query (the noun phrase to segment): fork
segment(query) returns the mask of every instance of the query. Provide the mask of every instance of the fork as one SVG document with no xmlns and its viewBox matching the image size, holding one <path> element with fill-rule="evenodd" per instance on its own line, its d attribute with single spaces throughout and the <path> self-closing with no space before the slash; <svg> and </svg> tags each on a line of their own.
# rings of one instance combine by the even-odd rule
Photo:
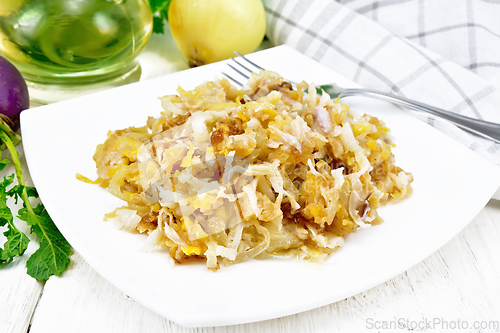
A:
<svg viewBox="0 0 500 333">
<path fill-rule="evenodd" d="M 496 143 L 500 144 L 500 124 L 473 118 L 461 115 L 432 106 L 410 99 L 383 92 L 369 89 L 348 89 L 340 87 L 335 84 L 320 85 L 318 88 L 325 91 L 333 98 L 343 98 L 356 95 L 369 97 L 384 101 L 410 109 L 431 114 L 447 120 L 466 131 L 490 140 Z M 253 70 L 244 65 L 231 56 L 231 60 L 239 66 L 237 68 L 228 62 L 228 66 L 237 73 L 248 80 Z M 264 68 L 253 62 L 238 52 L 234 53 L 250 65 L 259 70 L 264 70 Z M 222 74 L 242 88 L 244 84 L 224 72 Z M 296 85 L 294 81 L 289 81 L 292 85 Z"/>
</svg>

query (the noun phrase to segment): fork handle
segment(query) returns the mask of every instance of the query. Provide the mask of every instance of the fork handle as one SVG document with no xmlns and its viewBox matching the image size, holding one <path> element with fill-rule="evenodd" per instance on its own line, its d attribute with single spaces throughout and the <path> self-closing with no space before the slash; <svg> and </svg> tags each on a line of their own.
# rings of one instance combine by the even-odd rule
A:
<svg viewBox="0 0 500 333">
<path fill-rule="evenodd" d="M 416 101 L 391 94 L 373 90 L 365 89 L 347 89 L 339 94 L 341 98 L 356 95 L 361 95 L 389 102 L 410 109 L 423 112 L 426 112 L 450 121 L 459 127 L 482 137 L 493 141 L 500 144 L 500 124 L 486 121 L 465 116 L 454 113 L 441 109 Z"/>
</svg>

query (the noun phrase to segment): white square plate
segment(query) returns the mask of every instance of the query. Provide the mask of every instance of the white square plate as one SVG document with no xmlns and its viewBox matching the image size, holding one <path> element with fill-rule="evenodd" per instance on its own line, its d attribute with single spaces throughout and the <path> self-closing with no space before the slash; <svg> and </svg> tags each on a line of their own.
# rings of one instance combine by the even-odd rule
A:
<svg viewBox="0 0 500 333">
<path fill-rule="evenodd" d="M 124 204 L 99 186 L 86 184 L 75 179 L 76 172 L 96 179 L 95 165 L 92 159 L 96 146 L 105 140 L 108 130 L 145 125 L 148 116 L 158 116 L 161 110 L 159 96 L 175 93 L 178 84 L 187 90 L 228 70 L 226 63 L 220 62 L 50 105 L 24 111 L 20 116 L 24 148 L 31 176 L 43 202 L 57 226 L 74 248 L 96 271 L 122 291 L 155 312 L 185 326 L 212 326 L 236 324 L 275 318 L 319 307 L 356 294 L 379 284 L 405 271 L 437 250 L 463 229 L 484 206 L 500 184 L 499 169 L 443 134 L 393 105 L 364 98 L 350 98 L 346 100 L 357 112 L 375 115 L 386 122 L 396 139 L 396 164 L 414 175 L 414 194 L 401 203 L 384 207 L 379 211 L 385 221 L 382 225 L 363 230 L 347 238 L 345 246 L 323 263 L 315 265 L 293 260 L 281 261 L 252 261 L 210 272 L 203 263 L 171 267 L 167 251 L 140 252 L 146 236 L 117 230 L 109 223 L 103 222 L 103 215 Z M 347 87 L 355 84 L 285 45 L 249 55 L 250 59 L 294 81 L 304 80 L 318 84 L 334 82 Z"/>
</svg>

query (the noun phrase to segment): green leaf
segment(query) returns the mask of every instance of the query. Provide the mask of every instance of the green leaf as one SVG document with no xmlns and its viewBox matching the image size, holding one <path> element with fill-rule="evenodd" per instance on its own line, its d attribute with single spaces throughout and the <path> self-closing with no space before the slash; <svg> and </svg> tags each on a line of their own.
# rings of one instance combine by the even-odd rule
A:
<svg viewBox="0 0 500 333">
<path fill-rule="evenodd" d="M 161 11 L 165 11 L 168 12 L 168 9 L 170 5 L 171 0 L 151 0 L 149 1 L 151 9 L 151 10 L 154 16 L 157 12 Z"/>
<path fill-rule="evenodd" d="M 7 194 L 5 193 L 7 192 L 6 188 L 13 183 L 14 178 L 14 174 L 13 174 L 9 176 L 4 176 L 4 180 L 0 183 L 0 197 L 5 198 L 6 198 Z"/>
<path fill-rule="evenodd" d="M 0 268 L 4 267 L 13 261 L 13 258 L 9 258 L 5 260 L 1 259 L 3 256 L 3 251 L 0 247 Z"/>
<path fill-rule="evenodd" d="M 149 2 L 152 13 L 154 14 L 158 9 L 161 4 L 162 1 L 156 0 L 150 0 Z"/>
<path fill-rule="evenodd" d="M 28 260 L 26 265 L 27 267 L 27 274 L 36 279 L 37 280 L 41 280 L 45 281 L 49 279 L 51 275 L 55 275 L 51 269 L 48 264 L 47 259 L 49 259 L 50 254 L 46 252 L 39 250 L 42 249 L 42 244 L 40 244 L 40 249 L 36 251 L 31 256 Z"/>
<path fill-rule="evenodd" d="M 57 228 L 42 204 L 40 204 L 31 212 L 25 209 L 20 210 L 20 214 L 19 218 L 27 222 L 32 227 L 32 231 L 36 234 L 40 241 L 40 247 L 29 259 L 26 265 L 28 274 L 38 280 L 46 280 L 52 275 L 60 275 L 68 266 L 70 261 L 69 256 L 72 251 L 71 247 Z"/>
<path fill-rule="evenodd" d="M 17 205 L 18 199 L 22 199 L 23 190 L 26 189 L 26 190 L 28 197 L 31 197 L 38 198 L 38 194 L 35 188 L 21 185 L 16 185 L 6 192 L 7 196 L 9 196 L 15 198 L 15 202 Z"/>
<path fill-rule="evenodd" d="M 153 32 L 155 33 L 164 34 L 164 20 L 168 20 L 168 11 L 170 4 L 171 0 L 150 0 L 150 6 L 152 11 L 153 17 Z"/>
<path fill-rule="evenodd" d="M 13 222 L 13 216 L 11 211 L 7 204 L 7 195 L 5 189 L 13 182 L 14 174 L 9 177 L 4 177 L 3 183 L 0 183 L 0 226 L 4 226 L 7 225 L 7 229 L 4 233 L 7 239 L 4 245 L 4 249 L 0 248 L 0 267 L 3 267 L 12 262 L 14 257 L 23 255 L 28 246 L 29 240 L 27 236 L 18 229 L 16 227 Z"/>
<path fill-rule="evenodd" d="M 0 130 L 2 130 L 4 134 L 8 137 L 12 144 L 15 146 L 21 142 L 21 137 L 11 129 L 10 125 L 8 124 L 4 118 L 0 117 Z M 3 139 L 0 143 L 0 150 L 4 150 L 8 148 L 7 147 Z"/>
<path fill-rule="evenodd" d="M 0 184 L 0 226 L 5 226 L 8 222 L 13 220 L 13 216 L 10 209 L 7 205 L 7 197 L 5 189 L 8 186 L 13 182 L 14 175 L 12 175 L 8 177 L 4 177 L 4 181 Z"/>
<path fill-rule="evenodd" d="M 15 227 L 13 223 L 9 223 L 9 229 L 3 234 L 8 238 L 4 245 L 4 249 L 2 255 L 0 259 L 3 260 L 17 256 L 22 256 L 27 248 L 29 241 L 28 237 L 22 232 Z"/>
<path fill-rule="evenodd" d="M 12 214 L 10 210 L 4 203 L 0 203 L 0 227 L 2 227 L 6 225 L 8 225 L 9 218 L 12 219 Z M 6 207 L 7 209 L 4 208 Z"/>
<path fill-rule="evenodd" d="M 6 157 L 1 161 L 0 162 L 0 171 L 4 169 L 6 165 L 10 163 L 10 160 Z"/>
<path fill-rule="evenodd" d="M 4 226 L 14 219 L 10 209 L 7 205 L 6 202 L 6 198 L 0 201 L 0 227 L 3 226 Z"/>
<path fill-rule="evenodd" d="M 46 280 L 52 275 L 60 275 L 69 265 L 69 256 L 72 250 L 70 245 L 64 238 L 53 222 L 41 203 L 34 210 L 30 201 L 30 197 L 39 197 L 35 188 L 26 186 L 18 153 L 14 147 L 21 142 L 21 137 L 12 131 L 5 119 L 0 116 L 0 149 L 8 149 L 12 159 L 18 183 L 9 190 L 6 188 L 13 183 L 14 175 L 4 178 L 0 185 L 0 226 L 8 226 L 4 234 L 7 238 L 4 249 L 0 248 L 0 268 L 12 262 L 14 257 L 18 255 L 23 255 L 30 240 L 14 225 L 12 213 L 7 205 L 7 197 L 14 197 L 17 203 L 19 197 L 23 202 L 23 208 L 18 211 L 19 218 L 27 222 L 40 241 L 40 247 L 28 260 L 26 264 L 28 274 L 39 280 Z M 10 162 L 5 159 L 0 162 L 0 171 Z"/>
<path fill-rule="evenodd" d="M 158 17 L 156 16 L 154 17 L 153 18 L 153 33 L 163 34 L 164 32 L 164 27 L 163 16 Z"/>
</svg>

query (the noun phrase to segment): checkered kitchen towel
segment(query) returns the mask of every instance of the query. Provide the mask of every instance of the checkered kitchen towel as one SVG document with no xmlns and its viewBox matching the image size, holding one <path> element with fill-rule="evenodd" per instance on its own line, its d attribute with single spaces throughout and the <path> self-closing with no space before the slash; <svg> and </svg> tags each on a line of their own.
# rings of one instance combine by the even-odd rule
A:
<svg viewBox="0 0 500 333">
<path fill-rule="evenodd" d="M 394 93 L 467 116 L 500 123 L 500 0 L 386 0 L 382 1 L 368 0 L 264 0 L 268 22 L 267 35 L 273 44 L 287 44 L 365 87 Z M 431 125 L 453 137 L 496 164 L 500 165 L 500 145 L 467 133 L 440 118 L 419 114 Z"/>
<path fill-rule="evenodd" d="M 273 44 L 287 44 L 365 87 L 394 93 L 467 116 L 500 123 L 500 0 L 310 0 L 264 0 L 268 22 L 267 35 Z M 448 122 L 430 115 L 416 114 L 434 126 L 494 163 L 500 165 L 500 145 L 467 133 Z M 493 198 L 500 200 L 500 188 Z"/>
</svg>

